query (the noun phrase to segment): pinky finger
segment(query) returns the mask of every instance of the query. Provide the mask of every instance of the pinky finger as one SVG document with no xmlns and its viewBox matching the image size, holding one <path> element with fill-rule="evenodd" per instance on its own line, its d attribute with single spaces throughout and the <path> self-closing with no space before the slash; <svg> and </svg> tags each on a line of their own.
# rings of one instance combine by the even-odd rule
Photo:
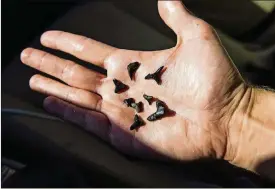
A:
<svg viewBox="0 0 275 189">
<path fill-rule="evenodd" d="M 68 121 L 77 125 L 83 129 L 101 138 L 106 141 L 109 141 L 109 133 L 111 125 L 110 126 L 108 118 L 103 114 L 95 111 L 94 111 L 78 107 L 74 105 L 62 100 L 52 96 L 48 97 L 44 100 L 44 107 L 48 112 L 57 116 L 65 120 L 66 121 Z"/>
</svg>

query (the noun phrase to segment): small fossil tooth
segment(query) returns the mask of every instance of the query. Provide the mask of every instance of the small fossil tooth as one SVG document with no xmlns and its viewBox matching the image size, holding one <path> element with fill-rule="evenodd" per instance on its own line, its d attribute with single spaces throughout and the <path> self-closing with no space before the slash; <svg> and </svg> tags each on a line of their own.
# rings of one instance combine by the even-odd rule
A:
<svg viewBox="0 0 275 189">
<path fill-rule="evenodd" d="M 145 94 L 143 95 L 144 99 L 148 101 L 149 105 L 151 105 L 153 98 L 153 96 L 150 96 Z"/>
<path fill-rule="evenodd" d="M 141 112 L 142 108 L 142 102 L 137 102 L 139 103 L 133 103 L 132 102 L 131 107 L 135 109 L 137 113 Z"/>
<path fill-rule="evenodd" d="M 127 67 L 128 73 L 129 75 L 131 80 L 133 80 L 134 73 L 136 72 L 140 65 L 140 63 L 138 62 L 132 62 L 134 63 L 130 63 Z"/>
<path fill-rule="evenodd" d="M 144 121 L 137 115 L 135 115 L 134 119 L 134 123 L 130 126 L 130 130 L 133 130 L 139 128 L 139 127 L 144 125 Z"/>
<path fill-rule="evenodd" d="M 135 102 L 133 98 L 127 98 L 129 99 L 126 99 L 123 101 L 129 108 L 133 102 L 134 104 Z"/>
<path fill-rule="evenodd" d="M 132 98 L 127 98 L 129 99 L 125 99 L 123 102 L 129 107 L 131 107 L 135 109 L 137 113 L 141 112 L 142 110 L 142 102 L 135 103 L 135 100 Z"/>
<path fill-rule="evenodd" d="M 147 119 L 149 121 L 154 121 L 158 119 L 163 117 L 166 111 L 165 108 L 166 110 L 164 102 L 160 101 L 159 99 L 156 103 L 157 111 L 149 116 Z"/>
<path fill-rule="evenodd" d="M 151 74 L 146 75 L 145 78 L 146 80 L 153 79 L 157 82 L 158 85 L 162 84 L 161 83 L 160 74 L 164 67 L 165 66 L 161 66 L 157 71 Z"/>
<path fill-rule="evenodd" d="M 120 81 L 116 79 L 113 79 L 113 82 L 115 86 L 115 88 L 114 92 L 117 93 L 118 93 L 127 89 L 129 89 L 127 88 L 129 87 Z"/>
</svg>

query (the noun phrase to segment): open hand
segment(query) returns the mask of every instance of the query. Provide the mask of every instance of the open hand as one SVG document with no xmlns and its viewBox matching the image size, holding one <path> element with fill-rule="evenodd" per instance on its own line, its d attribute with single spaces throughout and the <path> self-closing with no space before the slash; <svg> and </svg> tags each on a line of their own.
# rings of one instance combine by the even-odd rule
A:
<svg viewBox="0 0 275 189">
<path fill-rule="evenodd" d="M 33 90 L 50 95 L 44 102 L 46 110 L 80 126 L 86 130 L 100 137 L 124 153 L 145 158 L 167 158 L 182 160 L 191 160 L 208 157 L 223 158 L 231 147 L 227 144 L 228 125 L 236 97 L 244 90 L 246 86 L 241 77 L 223 48 L 212 27 L 202 20 L 195 17 L 186 10 L 180 1 L 158 1 L 160 15 L 165 22 L 177 35 L 177 45 L 170 49 L 150 52 L 136 51 L 115 48 L 85 37 L 60 31 L 48 31 L 42 35 L 41 42 L 44 46 L 66 52 L 86 61 L 107 69 L 107 76 L 101 74 L 83 67 L 71 61 L 62 59 L 45 52 L 39 50 L 28 48 L 23 51 L 21 56 L 22 62 L 32 67 L 62 80 L 65 84 L 40 75 L 33 76 L 30 80 L 30 85 Z M 155 101 L 151 106 L 143 97 L 143 93 L 164 101 L 175 114 L 153 122 L 146 120 L 147 117 L 156 111 Z M 135 110 L 126 106 L 122 101 L 127 98 L 134 98 L 137 102 L 142 101 L 145 109 L 138 115 L 145 121 L 145 125 L 136 130 L 130 131 L 130 127 L 134 120 Z M 166 67 L 161 77 L 162 82 L 159 86 L 154 80 L 145 80 L 144 78 L 147 74 L 155 72 L 161 66 Z M 142 63 L 136 72 L 134 81 L 130 79 L 127 70 L 128 64 L 136 61 Z M 114 78 L 121 81 L 129 86 L 128 90 L 119 94 L 114 93 Z"/>
</svg>

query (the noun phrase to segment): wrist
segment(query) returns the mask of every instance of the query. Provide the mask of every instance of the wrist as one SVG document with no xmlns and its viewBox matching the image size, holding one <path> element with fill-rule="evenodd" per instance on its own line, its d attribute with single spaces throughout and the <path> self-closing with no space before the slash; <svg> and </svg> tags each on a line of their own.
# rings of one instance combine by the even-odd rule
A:
<svg viewBox="0 0 275 189">
<path fill-rule="evenodd" d="M 227 147 L 225 159 L 235 165 L 274 179 L 274 168 L 270 170 L 259 168 L 264 162 L 271 158 L 275 158 L 275 113 L 275 94 L 266 90 L 252 87 L 246 87 L 243 93 L 237 94 L 242 97 L 236 96 L 236 107 L 233 106 L 232 115 L 228 125 L 228 132 Z"/>
<path fill-rule="evenodd" d="M 244 167 L 242 161 L 235 157 L 239 156 L 240 152 L 240 145 L 242 145 L 242 139 L 244 131 L 245 130 L 247 130 L 247 123 L 250 112 L 253 105 L 253 100 L 255 91 L 254 91 L 253 87 L 248 86 L 244 86 L 243 89 L 238 92 L 235 97 L 231 103 L 229 111 L 230 112 L 230 116 L 227 127 L 227 143 L 225 156 L 225 160 L 226 160 L 233 164 L 238 166 L 243 165 L 240 167 Z M 243 161 L 247 162 L 249 161 L 245 160 Z"/>
<path fill-rule="evenodd" d="M 227 119 L 224 120 L 228 121 L 225 123 L 227 131 L 226 132 L 227 140 L 226 147 L 226 151 L 224 157 L 224 159 L 234 164 L 235 159 L 236 155 L 238 152 L 238 148 L 242 131 L 244 128 L 244 124 L 243 124 L 246 120 L 250 107 L 251 109 L 251 104 L 253 100 L 253 88 L 249 86 L 244 83 L 244 84 L 240 85 L 232 94 L 232 100 L 228 105 L 228 112 Z"/>
</svg>

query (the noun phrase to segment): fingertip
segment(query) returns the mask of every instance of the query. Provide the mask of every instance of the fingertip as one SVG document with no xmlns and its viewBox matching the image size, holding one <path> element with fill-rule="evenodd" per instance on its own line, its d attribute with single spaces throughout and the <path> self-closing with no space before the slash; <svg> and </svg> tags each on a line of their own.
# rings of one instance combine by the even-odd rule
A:
<svg viewBox="0 0 275 189">
<path fill-rule="evenodd" d="M 38 81 L 41 81 L 41 77 L 42 79 L 41 75 L 37 74 L 36 74 L 30 78 L 29 83 L 30 88 L 34 90 L 38 90 L 36 89 L 41 87 L 39 87 L 39 83 L 42 83 Z"/>
<path fill-rule="evenodd" d="M 48 32 L 44 32 L 41 36 L 40 40 L 41 44 L 45 45 L 45 46 L 49 45 L 50 41 L 50 39 L 51 31 L 46 31 Z"/>
<path fill-rule="evenodd" d="M 179 34 L 183 27 L 190 22 L 192 18 L 189 12 L 184 5 L 181 0 L 159 0 L 158 3 L 158 7 L 159 13 L 161 17 L 168 26 L 177 34 Z"/>
<path fill-rule="evenodd" d="M 33 48 L 28 48 L 24 49 L 21 53 L 20 58 L 23 63 L 26 63 L 27 60 L 31 54 L 33 50 Z"/>
<path fill-rule="evenodd" d="M 159 0 L 158 2 L 158 6 L 159 10 L 161 13 L 172 14 L 180 12 L 188 13 L 187 12 L 186 8 L 182 2 L 183 1 L 177 0 L 169 0 L 167 1 L 163 0 Z"/>
<path fill-rule="evenodd" d="M 58 116 L 62 116 L 64 112 L 66 109 L 67 103 L 62 100 L 57 98 L 58 97 L 50 96 L 46 98 L 45 98 L 43 102 L 43 106 L 46 110 L 47 111 Z"/>
<path fill-rule="evenodd" d="M 57 99 L 53 98 L 55 97 L 50 96 L 46 98 L 45 98 L 43 102 L 43 105 L 44 109 L 50 113 L 57 114 L 58 112 L 56 107 L 55 107 L 57 104 Z"/>
<path fill-rule="evenodd" d="M 54 97 L 52 96 L 48 96 L 50 97 L 45 98 L 43 102 L 43 107 L 46 109 L 50 109 L 50 107 L 51 107 L 53 103 L 54 103 L 58 100 Z"/>
<path fill-rule="evenodd" d="M 37 81 L 38 77 L 37 73 L 36 75 L 34 75 L 30 78 L 29 83 L 30 87 L 31 86 Z"/>
<path fill-rule="evenodd" d="M 62 32 L 57 30 L 53 30 L 51 31 L 47 31 L 42 34 L 40 40 L 41 44 L 43 44 L 45 46 L 50 46 L 52 43 L 54 39 L 54 38 L 56 35 L 61 33 Z"/>
<path fill-rule="evenodd" d="M 169 12 L 170 13 L 174 12 L 176 9 L 176 7 L 174 1 L 165 1 L 159 0 L 158 2 L 158 6 L 160 10 L 165 10 Z"/>
</svg>

